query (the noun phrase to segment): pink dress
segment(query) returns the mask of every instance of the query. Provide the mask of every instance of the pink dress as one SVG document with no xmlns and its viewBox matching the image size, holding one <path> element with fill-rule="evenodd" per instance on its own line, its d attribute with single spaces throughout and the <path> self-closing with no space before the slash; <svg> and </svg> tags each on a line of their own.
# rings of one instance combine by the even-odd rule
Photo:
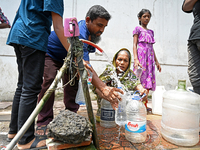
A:
<svg viewBox="0 0 200 150">
<path fill-rule="evenodd" d="M 156 86 L 155 73 L 155 63 L 154 54 L 153 45 L 155 42 L 154 38 L 154 34 L 153 30 L 147 30 L 141 27 L 142 26 L 138 26 L 134 29 L 133 34 L 133 35 L 137 34 L 138 36 L 138 47 L 137 52 L 139 61 L 143 67 L 143 71 L 140 80 L 141 84 L 147 89 L 154 91 L 155 91 Z"/>
</svg>

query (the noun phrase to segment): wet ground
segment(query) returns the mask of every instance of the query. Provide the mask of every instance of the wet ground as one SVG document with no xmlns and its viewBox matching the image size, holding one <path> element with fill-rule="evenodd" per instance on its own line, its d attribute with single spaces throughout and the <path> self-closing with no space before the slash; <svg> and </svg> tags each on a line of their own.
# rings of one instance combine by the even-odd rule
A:
<svg viewBox="0 0 200 150">
<path fill-rule="evenodd" d="M 185 149 L 190 150 L 200 150 L 200 141 L 196 146 L 190 147 L 183 147 L 174 145 L 163 139 L 160 132 L 161 126 L 161 117 L 163 117 L 159 115 L 149 114 L 147 116 L 147 138 L 145 142 L 140 144 L 133 144 L 125 139 L 125 134 L 123 126 L 121 129 L 118 125 L 117 127 L 108 129 L 108 128 L 101 127 L 99 123 L 96 123 L 99 144 L 101 150 L 168 150 L 172 149 L 185 150 Z M 12 102 L 0 102 L 0 150 L 3 150 L 8 143 L 6 140 L 6 136 L 9 128 L 10 113 Z M 57 97 L 54 106 L 54 114 L 57 115 L 60 111 L 64 109 L 64 106 L 62 100 L 62 95 L 61 97 Z M 78 114 L 82 115 L 86 117 L 87 117 L 87 110 L 85 106 L 81 105 Z M 92 98 L 92 102 L 93 110 L 94 114 L 96 114 L 97 106 L 96 101 Z M 148 106 L 151 107 L 151 101 L 149 101 Z"/>
</svg>

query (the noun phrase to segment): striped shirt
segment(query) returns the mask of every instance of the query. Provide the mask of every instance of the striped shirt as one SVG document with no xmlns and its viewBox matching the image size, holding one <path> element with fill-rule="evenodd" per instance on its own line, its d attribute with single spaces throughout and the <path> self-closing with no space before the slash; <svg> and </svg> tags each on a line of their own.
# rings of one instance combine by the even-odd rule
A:
<svg viewBox="0 0 200 150">
<path fill-rule="evenodd" d="M 5 23 L 9 25 L 10 27 L 10 22 L 9 21 L 2 11 L 1 6 L 0 8 L 0 21 L 1 23 Z"/>
</svg>

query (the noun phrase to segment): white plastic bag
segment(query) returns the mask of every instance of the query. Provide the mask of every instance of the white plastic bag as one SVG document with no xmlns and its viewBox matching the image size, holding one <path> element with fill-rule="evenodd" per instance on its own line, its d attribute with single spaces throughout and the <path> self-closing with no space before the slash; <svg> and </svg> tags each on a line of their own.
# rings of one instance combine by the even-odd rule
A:
<svg viewBox="0 0 200 150">
<path fill-rule="evenodd" d="M 79 79 L 79 81 L 78 90 L 76 95 L 75 102 L 80 105 L 85 105 L 85 100 L 83 91 L 81 79 Z"/>
</svg>

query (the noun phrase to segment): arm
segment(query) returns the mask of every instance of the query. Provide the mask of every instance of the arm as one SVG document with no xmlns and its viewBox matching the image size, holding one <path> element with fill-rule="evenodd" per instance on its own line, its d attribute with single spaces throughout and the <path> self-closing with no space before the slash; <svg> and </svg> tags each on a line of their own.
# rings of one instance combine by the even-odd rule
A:
<svg viewBox="0 0 200 150">
<path fill-rule="evenodd" d="M 92 79 L 92 84 L 96 87 L 96 91 L 99 96 L 109 101 L 111 104 L 114 110 L 118 105 L 118 100 L 121 100 L 121 98 L 118 93 L 119 91 L 122 95 L 123 93 L 123 91 L 117 88 L 107 86 L 98 76 L 94 70 L 86 64 L 85 66 L 86 68 L 91 70 L 93 74 Z"/>
<path fill-rule="evenodd" d="M 6 28 L 10 28 L 11 27 L 9 21 L 2 11 L 0 7 L 0 20 L 1 24 L 0 25 L 0 29 Z"/>
<path fill-rule="evenodd" d="M 70 45 L 67 40 L 67 37 L 64 36 L 64 30 L 63 23 L 63 19 L 59 14 L 52 12 L 51 11 L 52 17 L 53 25 L 55 33 L 56 33 L 60 41 L 66 50 L 68 51 L 69 45 Z"/>
<path fill-rule="evenodd" d="M 147 89 L 146 89 L 140 84 L 136 86 L 135 90 L 138 90 L 142 96 L 145 92 L 146 95 L 148 95 L 148 93 Z"/>
<path fill-rule="evenodd" d="M 137 69 L 138 68 L 138 64 L 142 69 L 142 66 L 139 62 L 137 52 L 138 36 L 136 33 L 133 37 L 133 48 L 134 62 L 134 68 Z"/>
<path fill-rule="evenodd" d="M 182 10 L 185 12 L 191 12 L 192 11 L 194 4 L 199 0 L 185 0 L 182 6 Z"/>
<path fill-rule="evenodd" d="M 114 100 L 116 101 L 111 101 L 107 98 L 109 97 L 106 97 L 97 87 L 95 91 L 98 95 L 98 96 L 109 101 L 111 104 L 113 109 L 116 110 L 114 109 L 118 107 L 118 99 Z M 111 88 L 111 87 L 110 86 L 110 88 Z M 121 101 L 121 98 L 120 99 Z"/>
<path fill-rule="evenodd" d="M 0 23 L 0 29 L 6 28 L 10 28 L 10 25 L 6 23 L 2 23 L 1 25 Z"/>
<path fill-rule="evenodd" d="M 155 63 L 157 67 L 157 68 L 159 71 L 160 73 L 161 71 L 161 67 L 158 61 L 154 50 L 152 51 L 154 51 L 154 55 Z"/>
</svg>

